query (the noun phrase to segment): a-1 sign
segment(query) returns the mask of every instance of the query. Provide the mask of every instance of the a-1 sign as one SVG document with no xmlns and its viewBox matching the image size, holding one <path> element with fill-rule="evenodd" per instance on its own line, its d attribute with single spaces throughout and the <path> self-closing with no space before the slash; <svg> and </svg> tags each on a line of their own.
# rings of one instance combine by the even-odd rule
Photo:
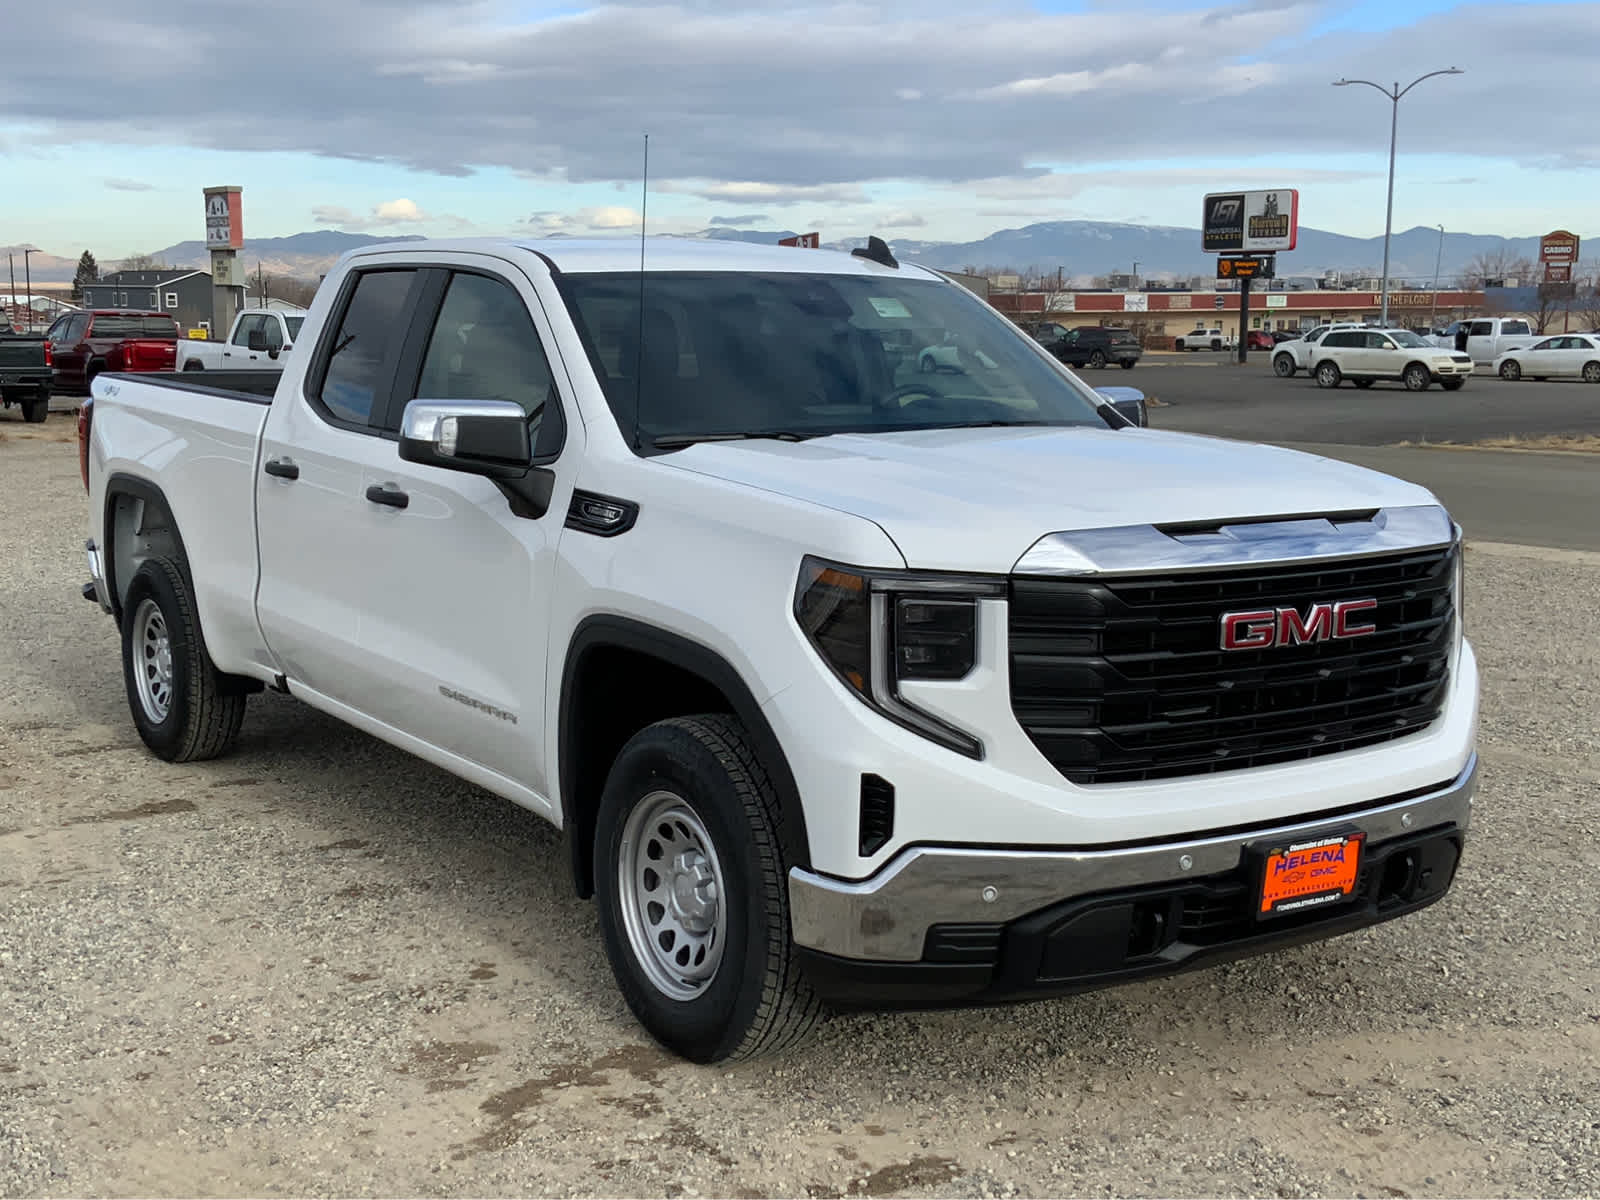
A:
<svg viewBox="0 0 1600 1200">
<path fill-rule="evenodd" d="M 1215 252 L 1271 252 L 1292 250 L 1296 246 L 1298 227 L 1298 191 L 1294 189 L 1268 189 L 1207 194 L 1204 199 L 1202 230 L 1203 250 Z"/>
<path fill-rule="evenodd" d="M 820 235 L 817 231 L 779 239 L 779 244 L 785 246 L 796 246 L 804 248 L 820 248 Z"/>
</svg>

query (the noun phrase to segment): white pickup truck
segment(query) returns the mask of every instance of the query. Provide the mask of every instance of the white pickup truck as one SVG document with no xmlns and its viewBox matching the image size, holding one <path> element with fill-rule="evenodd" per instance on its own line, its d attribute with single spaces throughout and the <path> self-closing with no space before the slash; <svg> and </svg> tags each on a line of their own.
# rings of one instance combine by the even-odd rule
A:
<svg viewBox="0 0 1600 1200">
<path fill-rule="evenodd" d="M 181 339 L 177 342 L 177 364 L 180 371 L 235 369 L 276 371 L 282 369 L 285 355 L 291 350 L 305 320 L 305 315 L 264 308 L 243 310 L 237 314 L 225 341 Z"/>
<path fill-rule="evenodd" d="M 648 1033 L 687 1059 L 716 1062 L 791 1045 L 835 1007 L 926 1007 L 1023 1000 L 1129 982 L 1351 931 L 1422 909 L 1448 892 L 1466 839 L 1477 774 L 1478 667 L 1461 625 L 1461 529 L 1423 488 L 1347 464 L 1272 447 L 1140 428 L 979 297 L 871 241 L 853 254 L 692 241 L 622 241 L 384 243 L 347 253 L 326 279 L 282 374 L 99 376 L 83 418 L 90 597 L 116 618 L 131 722 L 154 755 L 179 762 L 228 751 L 255 690 L 280 690 L 546 817 L 564 831 L 576 890 L 597 900 L 600 933 L 621 992 Z M 976 353 L 964 373 L 925 373 L 884 353 L 900 325 L 949 334 Z M 1380 939 L 1348 950 L 1410 967 Z"/>
<path fill-rule="evenodd" d="M 1530 344 L 1536 336 L 1529 321 L 1521 317 L 1480 317 L 1451 322 L 1440 334 L 1429 335 L 1428 339 L 1434 346 L 1466 352 L 1475 363 L 1492 363 L 1496 358 L 1510 350 L 1523 348 Z"/>
</svg>

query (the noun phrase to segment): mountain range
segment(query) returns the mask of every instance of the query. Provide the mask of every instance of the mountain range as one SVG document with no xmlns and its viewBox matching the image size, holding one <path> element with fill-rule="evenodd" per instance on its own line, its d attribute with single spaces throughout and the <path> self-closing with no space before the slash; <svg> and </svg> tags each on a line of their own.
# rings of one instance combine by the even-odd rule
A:
<svg viewBox="0 0 1600 1200">
<path fill-rule="evenodd" d="M 886 238 L 897 257 L 946 270 L 1008 271 L 1035 274 L 1062 272 L 1063 279 L 1085 285 L 1096 276 L 1135 271 L 1142 279 L 1183 281 L 1194 275 L 1214 277 L 1215 255 L 1201 251 L 1199 229 L 1079 220 L 1043 222 L 995 232 L 973 242 L 947 242 Z M 1452 279 L 1480 257 L 1536 260 L 1539 237 L 1512 238 L 1445 231 L 1442 247 L 1437 227 L 1417 227 L 1395 233 L 1391 240 L 1391 278 L 1427 284 L 1433 279 L 1437 257 L 1441 279 Z M 416 236 L 387 238 L 322 229 L 278 238 L 247 239 L 240 257 L 250 275 L 259 268 L 269 275 L 316 279 L 346 250 L 376 242 L 420 240 Z M 1331 272 L 1377 274 L 1383 258 L 1383 238 L 1361 238 L 1301 227 L 1296 250 L 1278 255 L 1277 275 L 1319 277 Z M 152 252 L 150 257 L 170 266 L 205 269 L 210 261 L 203 242 L 194 239 Z M 35 253 L 31 260 L 31 278 L 37 282 L 71 282 L 78 259 Z M 796 231 L 741 229 L 718 226 L 688 236 L 771 244 Z M 848 249 L 865 244 L 865 236 L 825 243 L 831 249 Z M 14 251 L 19 285 L 22 279 L 20 247 L 0 249 Z M 110 261 L 101 264 L 102 272 L 115 267 Z"/>
</svg>

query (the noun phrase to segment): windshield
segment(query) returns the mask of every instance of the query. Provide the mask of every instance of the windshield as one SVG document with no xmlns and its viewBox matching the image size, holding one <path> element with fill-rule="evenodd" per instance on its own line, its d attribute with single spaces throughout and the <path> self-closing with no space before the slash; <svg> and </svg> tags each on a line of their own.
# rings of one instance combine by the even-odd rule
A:
<svg viewBox="0 0 1600 1200">
<path fill-rule="evenodd" d="M 304 321 L 304 317 L 295 316 L 283 318 L 287 329 L 288 337 L 292 340 L 298 338 L 299 333 Z"/>
<path fill-rule="evenodd" d="M 675 272 L 644 276 L 644 318 L 641 323 L 639 274 L 563 274 L 560 286 L 621 429 L 633 430 L 636 382 L 640 439 L 647 445 L 707 437 L 780 433 L 801 436 L 995 424 L 1107 427 L 1096 411 L 1104 399 L 1057 367 L 1022 330 L 963 288 L 926 279 L 896 279 L 838 274 Z"/>
<path fill-rule="evenodd" d="M 1413 332 L 1404 330 L 1389 331 L 1389 335 L 1399 346 L 1407 348 L 1433 348 L 1428 342 Z"/>
</svg>

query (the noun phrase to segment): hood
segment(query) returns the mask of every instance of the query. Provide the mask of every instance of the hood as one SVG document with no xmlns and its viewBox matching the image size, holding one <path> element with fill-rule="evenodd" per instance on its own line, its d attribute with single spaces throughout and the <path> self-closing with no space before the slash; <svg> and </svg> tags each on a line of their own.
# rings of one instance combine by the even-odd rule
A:
<svg viewBox="0 0 1600 1200">
<path fill-rule="evenodd" d="M 668 465 L 857 515 L 876 523 L 895 541 L 910 568 L 1006 573 L 1032 544 L 1049 533 L 1129 525 L 1344 511 L 1355 509 L 1437 503 L 1425 489 L 1380 473 L 1328 458 L 1259 444 L 1153 430 L 1026 427 L 847 434 L 794 443 L 763 440 L 700 443 L 657 460 Z"/>
</svg>

